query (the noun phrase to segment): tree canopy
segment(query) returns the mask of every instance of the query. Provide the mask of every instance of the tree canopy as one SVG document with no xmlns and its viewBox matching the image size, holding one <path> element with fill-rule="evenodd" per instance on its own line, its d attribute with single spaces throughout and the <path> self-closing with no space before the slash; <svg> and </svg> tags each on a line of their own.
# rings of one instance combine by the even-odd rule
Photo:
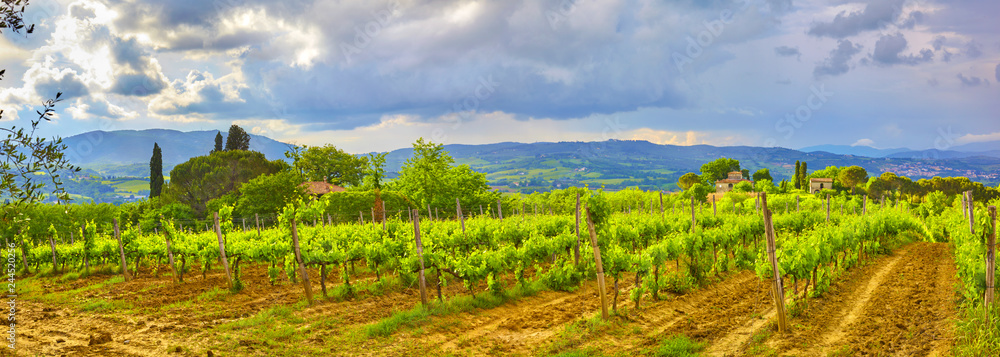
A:
<svg viewBox="0 0 1000 357">
<path fill-rule="evenodd" d="M 846 187 L 851 189 L 853 194 L 855 188 L 861 183 L 867 181 L 868 175 L 867 171 L 863 168 L 859 166 L 850 166 L 840 170 L 838 178 L 841 183 Z"/>
<path fill-rule="evenodd" d="M 191 207 L 199 217 L 204 213 L 208 201 L 222 196 L 237 189 L 244 183 L 263 174 L 273 174 L 288 168 L 288 164 L 280 160 L 270 161 L 266 159 L 262 153 L 241 150 L 219 152 L 206 156 L 196 157 L 174 167 L 170 174 L 171 180 L 167 185 L 164 195 L 168 198 L 168 202 L 181 202 Z"/>
<path fill-rule="evenodd" d="M 218 152 L 223 151 L 223 137 L 221 133 L 222 132 L 217 132 L 217 134 L 215 138 L 215 143 L 214 148 L 210 153 Z"/>
<path fill-rule="evenodd" d="M 454 159 L 443 149 L 443 145 L 426 142 L 421 137 L 413 145 L 414 149 L 413 156 L 404 163 L 399 176 L 393 183 L 392 188 L 398 191 L 405 192 L 411 200 L 423 206 L 429 204 L 436 207 L 454 207 L 456 198 L 469 205 L 489 204 L 499 198 L 499 193 L 490 190 L 485 174 L 473 171 L 468 165 L 452 166 Z"/>
<path fill-rule="evenodd" d="M 710 162 L 709 162 L 701 166 L 702 180 L 713 184 L 715 181 L 727 178 L 729 172 L 733 172 L 742 171 L 740 167 L 740 163 L 737 159 L 724 158 L 720 158 Z"/>
<path fill-rule="evenodd" d="M 762 168 L 762 169 L 757 170 L 752 176 L 753 181 L 758 182 L 756 181 L 766 180 L 773 181 L 773 179 L 769 171 L 770 170 L 766 168 Z"/>
<path fill-rule="evenodd" d="M 250 136 L 240 127 L 234 124 L 230 127 L 226 142 L 225 149 L 226 151 L 241 150 L 249 150 Z"/>
<path fill-rule="evenodd" d="M 307 181 L 322 181 L 341 186 L 360 186 L 368 165 L 368 159 L 364 157 L 358 157 L 328 144 L 323 146 L 305 146 L 286 152 L 286 156 L 293 160 L 293 165 Z"/>
<path fill-rule="evenodd" d="M 701 177 L 694 173 L 689 172 L 683 175 L 678 179 L 678 183 L 679 187 L 683 190 L 687 190 L 694 184 L 702 182 Z"/>
</svg>

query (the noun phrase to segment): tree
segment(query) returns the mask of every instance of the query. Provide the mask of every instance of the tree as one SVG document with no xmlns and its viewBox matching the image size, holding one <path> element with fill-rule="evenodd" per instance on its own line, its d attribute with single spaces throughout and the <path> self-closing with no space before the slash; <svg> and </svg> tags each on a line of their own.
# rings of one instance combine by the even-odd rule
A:
<svg viewBox="0 0 1000 357">
<path fill-rule="evenodd" d="M 160 196 L 164 179 L 162 172 L 162 155 L 161 150 L 157 143 L 154 143 L 153 153 L 150 162 L 150 193 L 149 197 L 156 197 Z"/>
<path fill-rule="evenodd" d="M 190 206 L 198 216 L 202 216 L 205 211 L 207 202 L 237 190 L 244 183 L 263 174 L 272 174 L 289 168 L 288 164 L 280 160 L 269 161 L 259 152 L 236 150 L 219 152 L 210 155 L 191 158 L 186 162 L 176 166 L 170 173 L 171 179 L 170 183 L 166 185 L 163 195 L 166 199 L 165 203 L 180 202 Z"/>
<path fill-rule="evenodd" d="M 382 187 L 382 182 L 385 176 L 385 165 L 387 153 L 375 154 L 370 152 L 368 159 L 368 165 L 365 171 L 365 177 L 364 178 L 365 186 L 374 189 L 380 190 Z"/>
<path fill-rule="evenodd" d="M 766 180 L 773 181 L 773 179 L 769 172 L 769 169 L 765 168 L 756 171 L 752 176 L 753 181 L 758 182 L 756 181 Z"/>
<path fill-rule="evenodd" d="M 751 183 L 747 181 L 741 181 L 735 185 L 733 189 L 734 191 L 743 193 L 747 192 L 751 192 L 753 191 L 753 187 Z"/>
<path fill-rule="evenodd" d="M 799 180 L 799 187 L 803 188 L 808 189 L 809 184 L 807 179 L 808 175 L 807 163 L 803 161 L 801 164 L 801 170 Z"/>
<path fill-rule="evenodd" d="M 857 187 L 860 183 L 868 181 L 867 180 L 868 175 L 865 169 L 859 166 L 851 166 L 840 170 L 838 179 L 844 186 L 850 188 L 853 195 L 855 187 Z"/>
<path fill-rule="evenodd" d="M 724 158 L 720 158 L 701 166 L 702 177 L 703 181 L 710 183 L 714 183 L 715 181 L 727 178 L 729 172 L 734 172 L 741 171 L 739 161 L 734 159 Z"/>
<path fill-rule="evenodd" d="M 299 185 L 303 182 L 301 175 L 292 170 L 287 170 L 273 174 L 262 175 L 252 179 L 242 185 L 239 189 L 234 211 L 237 216 L 251 217 L 255 214 L 270 215 L 279 214 L 286 205 L 305 197 L 304 189 Z"/>
<path fill-rule="evenodd" d="M 234 124 L 230 127 L 226 142 L 225 149 L 226 151 L 241 150 L 249 150 L 250 136 L 240 127 Z"/>
<path fill-rule="evenodd" d="M 443 145 L 425 141 L 421 137 L 413 145 L 413 156 L 406 161 L 400 171 L 399 177 L 393 183 L 392 188 L 397 191 L 403 192 L 413 201 L 422 207 L 428 205 L 450 209 L 455 207 L 455 198 L 459 199 L 470 207 L 481 204 L 489 205 L 500 197 L 499 193 L 491 191 L 484 174 L 473 171 L 466 165 L 451 167 L 455 160 L 443 149 Z"/>
<path fill-rule="evenodd" d="M 685 199 L 689 199 L 691 197 L 695 197 L 695 199 L 701 202 L 707 202 L 707 195 L 712 192 L 714 192 L 714 186 L 699 182 L 691 186 L 691 187 L 684 191 L 681 197 Z"/>
<path fill-rule="evenodd" d="M 214 149 L 209 153 L 213 153 L 223 151 L 223 137 L 221 134 L 221 132 L 217 132 L 217 134 L 215 138 L 215 144 Z"/>
<path fill-rule="evenodd" d="M 797 160 L 795 164 L 795 171 L 794 175 L 791 180 L 794 185 L 795 190 L 796 189 L 800 189 L 801 163 Z"/>
<path fill-rule="evenodd" d="M 678 185 L 682 190 L 686 190 L 690 188 L 694 184 L 702 182 L 701 177 L 694 173 L 689 172 L 681 176 L 678 180 Z"/>
<path fill-rule="evenodd" d="M 368 165 L 368 159 L 350 154 L 329 144 L 321 147 L 314 147 L 302 146 L 300 150 L 289 150 L 285 155 L 293 160 L 293 165 L 307 181 L 321 181 L 344 186 L 360 186 L 366 169 Z"/>
<path fill-rule="evenodd" d="M 745 168 L 740 170 L 741 174 L 743 178 L 749 180 L 751 179 L 750 170 Z"/>
<path fill-rule="evenodd" d="M 757 191 L 761 192 L 765 192 L 769 194 L 775 194 L 779 193 L 779 188 L 775 185 L 771 179 L 761 178 L 763 179 L 757 180 L 756 179 L 754 184 Z"/>
</svg>

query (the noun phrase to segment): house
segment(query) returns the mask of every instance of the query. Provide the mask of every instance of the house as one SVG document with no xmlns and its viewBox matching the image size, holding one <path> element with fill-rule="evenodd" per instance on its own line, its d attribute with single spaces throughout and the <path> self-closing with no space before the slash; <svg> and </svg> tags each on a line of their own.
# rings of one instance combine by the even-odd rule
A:
<svg viewBox="0 0 1000 357">
<path fill-rule="evenodd" d="M 742 172 L 737 171 L 733 172 L 729 172 L 726 179 L 716 181 L 716 193 L 724 193 L 729 191 L 733 189 L 735 185 L 741 182 L 750 182 L 752 181 L 743 178 Z"/>
<path fill-rule="evenodd" d="M 833 189 L 833 178 L 811 178 L 809 181 L 809 191 L 813 193 L 818 193 L 825 189 Z"/>
<path fill-rule="evenodd" d="M 305 193 L 312 195 L 318 196 L 322 196 L 323 194 L 337 192 L 343 192 L 347 190 L 342 187 L 325 182 L 321 181 L 314 181 L 312 182 L 306 182 L 298 186 L 305 188 L 304 189 Z"/>
</svg>

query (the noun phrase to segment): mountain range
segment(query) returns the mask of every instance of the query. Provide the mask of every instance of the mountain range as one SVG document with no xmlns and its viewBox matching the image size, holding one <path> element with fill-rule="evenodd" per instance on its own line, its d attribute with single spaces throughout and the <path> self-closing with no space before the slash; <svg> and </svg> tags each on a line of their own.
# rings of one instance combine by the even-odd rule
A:
<svg viewBox="0 0 1000 357">
<path fill-rule="evenodd" d="M 1000 181 L 1000 150 L 972 153 L 949 150 L 878 149 L 867 147 L 824 145 L 795 150 L 775 147 L 769 148 L 738 146 L 719 147 L 706 145 L 681 146 L 656 144 L 645 141 L 623 140 L 611 140 L 602 142 L 554 142 L 520 143 L 508 142 L 477 145 L 450 144 L 443 147 L 460 164 L 467 164 L 477 171 L 484 172 L 492 185 L 512 190 L 532 190 L 540 188 L 587 184 L 617 187 L 636 186 L 647 188 L 676 189 L 677 178 L 686 172 L 698 172 L 702 164 L 723 157 L 738 159 L 744 167 L 753 171 L 767 167 L 776 181 L 793 175 L 795 161 L 807 161 L 811 172 L 829 166 L 862 166 L 872 175 L 890 171 L 916 179 L 937 176 L 964 176 L 977 181 L 994 184 Z M 105 176 L 148 176 L 148 164 L 154 141 L 162 148 L 165 176 L 174 165 L 196 156 L 206 155 L 213 148 L 216 131 L 184 132 L 160 129 L 151 130 L 95 131 L 65 138 L 71 162 Z M 262 152 L 268 159 L 283 159 L 289 145 L 263 136 L 251 135 L 251 149 Z M 395 177 L 405 161 L 412 156 L 412 147 L 390 151 L 387 157 L 386 169 L 389 177 Z"/>
</svg>

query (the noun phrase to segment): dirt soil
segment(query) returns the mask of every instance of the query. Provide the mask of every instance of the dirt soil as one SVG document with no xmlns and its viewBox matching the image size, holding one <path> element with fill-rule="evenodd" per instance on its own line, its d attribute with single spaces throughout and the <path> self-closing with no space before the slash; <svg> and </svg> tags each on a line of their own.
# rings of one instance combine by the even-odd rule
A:
<svg viewBox="0 0 1000 357">
<path fill-rule="evenodd" d="M 302 320 L 303 344 L 313 350 L 335 355 L 545 355 L 574 350 L 592 350 L 633 355 L 647 352 L 663 339 L 681 333 L 706 344 L 705 355 L 758 355 L 753 345 L 787 356 L 868 355 L 948 355 L 953 342 L 953 322 L 957 317 L 954 262 L 946 244 L 913 243 L 888 256 L 850 270 L 822 296 L 811 300 L 803 314 L 789 320 L 792 328 L 785 336 L 772 332 L 774 315 L 769 286 L 749 271 L 724 274 L 717 281 L 685 294 L 662 293 L 660 302 L 645 296 L 637 308 L 628 296 L 634 282 L 631 276 L 619 283 L 619 315 L 597 331 L 569 330 L 600 313 L 596 282 L 589 281 L 573 292 L 543 291 L 494 308 L 430 318 L 430 325 L 403 329 L 386 338 L 366 338 L 359 332 L 363 327 L 390 316 L 393 311 L 410 309 L 420 302 L 416 286 L 392 287 L 380 296 L 363 293 L 349 301 L 323 301 L 295 312 Z M 139 356 L 185 355 L 268 355 L 266 347 L 239 340 L 239 331 L 220 332 L 216 326 L 254 315 L 269 308 L 300 303 L 304 298 L 301 285 L 286 281 L 271 287 L 263 265 L 244 266 L 243 274 L 247 287 L 238 294 L 213 298 L 213 290 L 226 288 L 225 273 L 215 270 L 202 279 L 200 272 L 186 274 L 184 284 L 174 284 L 168 276 L 154 277 L 145 270 L 134 280 L 80 293 L 74 299 L 96 299 L 128 307 L 125 312 L 111 308 L 85 312 L 78 307 L 28 299 L 19 302 L 18 355 Z M 70 283 L 44 278 L 37 283 L 45 293 L 71 290 L 108 280 L 109 276 L 93 276 Z M 444 297 L 469 294 L 462 284 L 453 282 L 443 289 Z M 374 274 L 360 267 L 354 283 L 374 280 Z M 340 270 L 329 271 L 328 290 L 339 284 Z M 310 270 L 315 296 L 322 297 L 315 268 Z M 333 326 L 316 327 L 321 318 L 337 317 Z M 236 338 L 240 343 L 222 344 L 220 340 Z M 505 286 L 515 284 L 507 276 Z"/>
</svg>

